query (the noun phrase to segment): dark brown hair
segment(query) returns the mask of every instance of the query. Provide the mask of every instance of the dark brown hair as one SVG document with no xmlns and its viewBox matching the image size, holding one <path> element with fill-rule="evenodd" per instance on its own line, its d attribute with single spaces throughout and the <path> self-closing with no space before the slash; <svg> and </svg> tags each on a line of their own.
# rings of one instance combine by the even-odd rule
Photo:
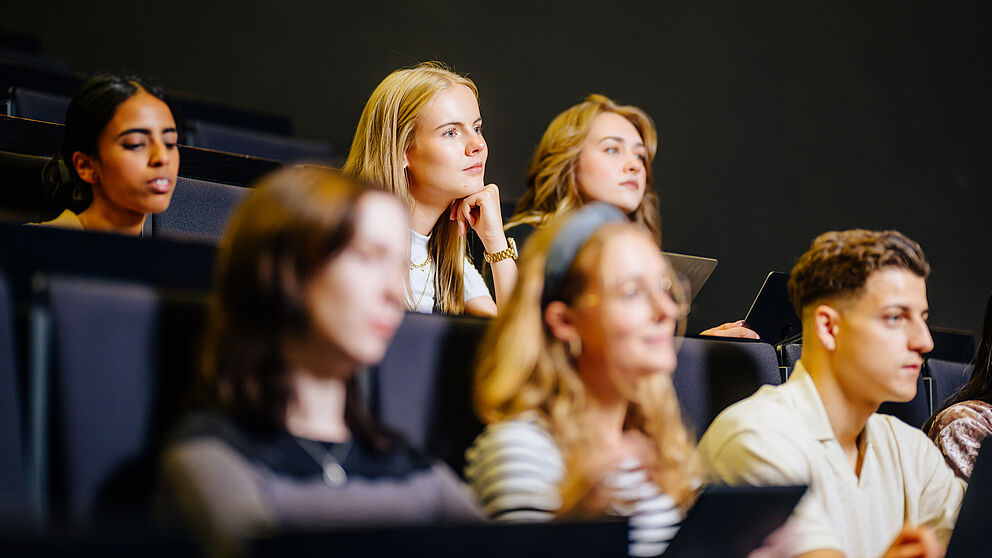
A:
<svg viewBox="0 0 992 558">
<path fill-rule="evenodd" d="M 240 207 L 228 226 L 219 248 L 210 311 L 209 328 L 204 354 L 204 373 L 206 395 L 211 402 L 247 426 L 260 429 L 280 428 L 284 425 L 287 406 L 292 396 L 283 349 L 286 336 L 305 333 L 310 326 L 303 298 L 304 285 L 328 260 L 335 257 L 353 238 L 355 227 L 355 205 L 370 190 L 356 180 L 331 171 L 313 167 L 299 167 L 275 172 L 262 179 Z M 357 436 L 363 436 L 380 448 L 387 446 L 391 437 L 370 419 L 363 409 L 354 376 L 348 384 L 345 421 Z"/>
<path fill-rule="evenodd" d="M 895 267 L 905 269 L 923 278 L 929 275 L 930 267 L 919 244 L 897 231 L 875 231 L 856 229 L 843 231 L 829 231 L 818 236 L 793 268 L 788 283 L 789 296 L 797 315 L 802 316 L 803 309 L 813 303 L 831 297 L 856 295 L 862 290 L 869 276 L 875 271 L 885 267 Z"/>
<path fill-rule="evenodd" d="M 91 185 L 80 178 L 73 164 L 73 156 L 76 151 L 97 158 L 99 137 L 116 113 L 120 105 L 135 95 L 143 92 L 158 98 L 172 108 L 162 89 L 150 80 L 139 76 L 126 74 L 107 74 L 92 77 L 83 84 L 73 97 L 66 111 L 63 146 L 60 151 L 46 166 L 43 174 L 46 195 L 58 209 L 69 209 L 79 214 L 90 206 L 93 197 Z"/>
</svg>

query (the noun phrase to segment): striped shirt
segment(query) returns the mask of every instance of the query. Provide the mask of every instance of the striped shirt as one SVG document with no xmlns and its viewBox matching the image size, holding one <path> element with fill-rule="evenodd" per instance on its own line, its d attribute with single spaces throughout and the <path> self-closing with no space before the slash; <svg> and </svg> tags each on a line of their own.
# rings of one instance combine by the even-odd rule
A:
<svg viewBox="0 0 992 558">
<path fill-rule="evenodd" d="M 531 413 L 516 419 L 489 425 L 467 452 L 466 477 L 488 516 L 496 522 L 534 522 L 551 521 L 562 506 L 560 487 L 565 475 L 565 465 L 557 445 L 541 419 Z M 625 460 L 602 481 L 616 491 L 616 501 L 626 504 L 613 504 L 608 514 L 629 519 L 630 556 L 656 556 L 662 553 L 677 532 L 682 516 L 673 500 L 649 479 L 641 464 L 635 460 Z"/>
</svg>

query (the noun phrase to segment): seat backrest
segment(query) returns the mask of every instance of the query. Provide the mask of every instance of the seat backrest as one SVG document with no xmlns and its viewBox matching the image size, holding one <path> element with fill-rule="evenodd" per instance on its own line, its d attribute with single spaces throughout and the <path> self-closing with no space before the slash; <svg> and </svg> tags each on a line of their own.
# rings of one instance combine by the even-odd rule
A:
<svg viewBox="0 0 992 558">
<path fill-rule="evenodd" d="M 879 413 L 894 416 L 911 425 L 921 429 L 932 413 L 931 398 L 931 380 L 921 372 L 918 377 L 916 394 L 913 399 L 907 402 L 891 402 L 883 403 L 878 410 Z"/>
<path fill-rule="evenodd" d="M 211 284 L 216 247 L 199 243 L 191 243 L 152 238 L 137 238 L 124 235 L 84 232 L 50 227 L 25 226 L 0 223 L 0 269 L 7 274 L 15 303 L 26 306 L 31 298 L 31 285 L 36 274 L 86 276 L 131 281 L 162 287 L 199 290 L 209 289 Z"/>
<path fill-rule="evenodd" d="M 779 346 L 779 356 L 780 366 L 784 372 L 783 376 L 783 380 L 787 379 L 801 357 L 802 347 L 801 343 L 788 343 L 783 345 Z"/>
<path fill-rule="evenodd" d="M 20 87 L 14 87 L 11 92 L 10 116 L 13 116 L 35 120 L 60 124 L 64 124 L 68 107 L 71 101 L 71 97 Z"/>
<path fill-rule="evenodd" d="M 198 147 L 274 160 L 289 163 L 308 162 L 330 164 L 333 159 L 333 150 L 329 144 L 312 140 L 284 136 L 201 121 L 195 121 L 189 134 L 190 144 Z"/>
<path fill-rule="evenodd" d="M 74 523 L 85 523 L 103 519 L 147 519 L 147 506 L 155 474 L 159 448 L 178 415 L 193 380 L 197 362 L 196 355 L 205 320 L 205 298 L 201 294 L 164 292 L 142 285 L 60 277 L 50 278 L 44 291 L 48 318 L 49 367 L 33 367 L 32 374 L 48 376 L 48 381 L 33 382 L 49 395 L 33 399 L 48 402 L 51 406 L 47 415 L 49 428 L 32 429 L 48 440 L 47 474 L 50 503 L 57 514 Z"/>
<path fill-rule="evenodd" d="M 973 332 L 965 330 L 961 330 L 931 326 L 930 331 L 934 345 L 932 350 L 927 354 L 928 358 L 963 363 L 968 363 L 974 359 L 977 347 L 975 336 Z"/>
<path fill-rule="evenodd" d="M 9 221 L 23 222 L 47 220 L 56 216 L 59 212 L 45 196 L 42 187 L 42 171 L 49 159 L 45 157 L 4 151 L 0 151 L 0 218 Z"/>
<path fill-rule="evenodd" d="M 463 471 L 464 451 L 483 428 L 472 408 L 472 390 L 476 352 L 488 323 L 485 319 L 423 314 L 408 312 L 382 362 L 371 371 L 371 405 L 374 412 L 383 423 L 404 435 L 408 441 L 449 463 L 457 471 Z"/>
<path fill-rule="evenodd" d="M 903 403 L 885 403 L 880 407 L 878 412 L 894 416 L 916 427 L 921 427 L 930 415 L 931 407 L 931 382 L 921 371 L 918 381 L 916 395 L 913 400 Z M 788 377 L 801 357 L 802 346 L 798 343 L 783 344 L 779 349 L 780 362 Z"/>
<path fill-rule="evenodd" d="M 180 176 L 234 185 L 248 185 L 267 173 L 279 168 L 283 165 L 277 161 L 227 153 L 184 145 L 178 145 L 181 162 L 179 172 Z M 17 153 L 47 157 L 53 156 L 60 150 L 63 143 L 65 126 L 51 123 L 0 115 L 0 150 Z"/>
<path fill-rule="evenodd" d="M 782 383 L 775 348 L 766 343 L 695 338 L 684 338 L 678 353 L 678 365 L 672 378 L 684 416 L 697 436 L 701 436 L 712 421 L 724 408 L 754 393 L 761 385 Z"/>
<path fill-rule="evenodd" d="M 19 375 L 16 356 L 16 342 L 14 336 L 14 312 L 5 277 L 0 273 L 0 521 L 24 512 L 28 505 L 24 449 L 22 431 L 23 423 Z"/>
<path fill-rule="evenodd" d="M 163 212 L 152 216 L 152 232 L 153 236 L 184 240 L 191 240 L 217 242 L 222 235 L 227 222 L 233 214 L 242 200 L 250 193 L 250 189 L 238 186 L 234 186 L 180 177 L 177 182 L 169 208 Z"/>
<path fill-rule="evenodd" d="M 924 368 L 925 373 L 932 379 L 932 400 L 934 410 L 940 408 L 943 404 L 947 400 L 970 380 L 973 368 L 971 364 L 962 363 L 930 358 L 925 361 Z"/>
</svg>

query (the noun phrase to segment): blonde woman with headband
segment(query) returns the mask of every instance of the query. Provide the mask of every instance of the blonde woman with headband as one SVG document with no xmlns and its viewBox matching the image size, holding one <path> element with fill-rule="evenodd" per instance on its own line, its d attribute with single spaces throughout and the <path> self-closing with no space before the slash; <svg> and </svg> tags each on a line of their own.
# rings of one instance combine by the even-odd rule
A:
<svg viewBox="0 0 992 558">
<path fill-rule="evenodd" d="M 509 296 L 516 278 L 516 247 L 503 233 L 498 186 L 484 183 L 484 175 L 488 152 L 483 135 L 477 88 L 472 81 L 449 70 L 439 63 L 427 62 L 413 68 L 394 71 L 376 87 L 365 106 L 343 171 L 364 180 L 385 185 L 408 205 L 411 217 L 411 247 L 408 307 L 416 311 L 493 316 Z M 480 237 L 494 280 L 495 301 L 476 268 L 467 257 L 465 236 L 470 228 Z"/>
<path fill-rule="evenodd" d="M 632 223 L 615 206 L 593 202 L 537 232 L 523 256 L 520 281 L 505 310 L 494 321 L 483 342 L 476 380 L 475 405 L 487 427 L 468 451 L 466 475 L 489 517 L 497 521 L 544 521 L 559 517 L 622 516 L 631 519 L 631 556 L 659 555 L 677 531 L 684 511 L 694 499 L 700 476 L 691 436 L 683 424 L 671 377 L 676 365 L 675 336 L 682 315 L 671 270 L 651 233 Z"/>
<path fill-rule="evenodd" d="M 594 94 L 556 116 L 548 126 L 533 156 L 527 175 L 527 188 L 518 205 L 517 212 L 506 225 L 507 234 L 520 248 L 534 229 L 591 201 L 602 201 L 617 206 L 633 221 L 644 226 L 660 244 L 659 200 L 655 190 L 652 167 L 658 144 L 657 130 L 650 116 L 638 107 L 618 104 L 603 95 Z M 738 321 L 725 323 L 701 333 L 707 335 L 733 337 L 758 338 L 757 334 Z"/>
</svg>

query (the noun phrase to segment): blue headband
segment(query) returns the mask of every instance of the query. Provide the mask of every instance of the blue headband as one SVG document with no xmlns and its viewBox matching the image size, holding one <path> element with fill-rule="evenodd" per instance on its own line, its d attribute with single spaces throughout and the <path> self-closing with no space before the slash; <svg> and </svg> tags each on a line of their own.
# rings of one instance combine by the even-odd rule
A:
<svg viewBox="0 0 992 558">
<path fill-rule="evenodd" d="M 560 228 L 551 244 L 545 264 L 545 275 L 541 303 L 543 308 L 558 296 L 558 292 L 577 254 L 597 230 L 606 224 L 629 222 L 627 217 L 618 207 L 602 202 L 593 202 L 585 205 L 567 217 L 567 221 Z"/>
</svg>

